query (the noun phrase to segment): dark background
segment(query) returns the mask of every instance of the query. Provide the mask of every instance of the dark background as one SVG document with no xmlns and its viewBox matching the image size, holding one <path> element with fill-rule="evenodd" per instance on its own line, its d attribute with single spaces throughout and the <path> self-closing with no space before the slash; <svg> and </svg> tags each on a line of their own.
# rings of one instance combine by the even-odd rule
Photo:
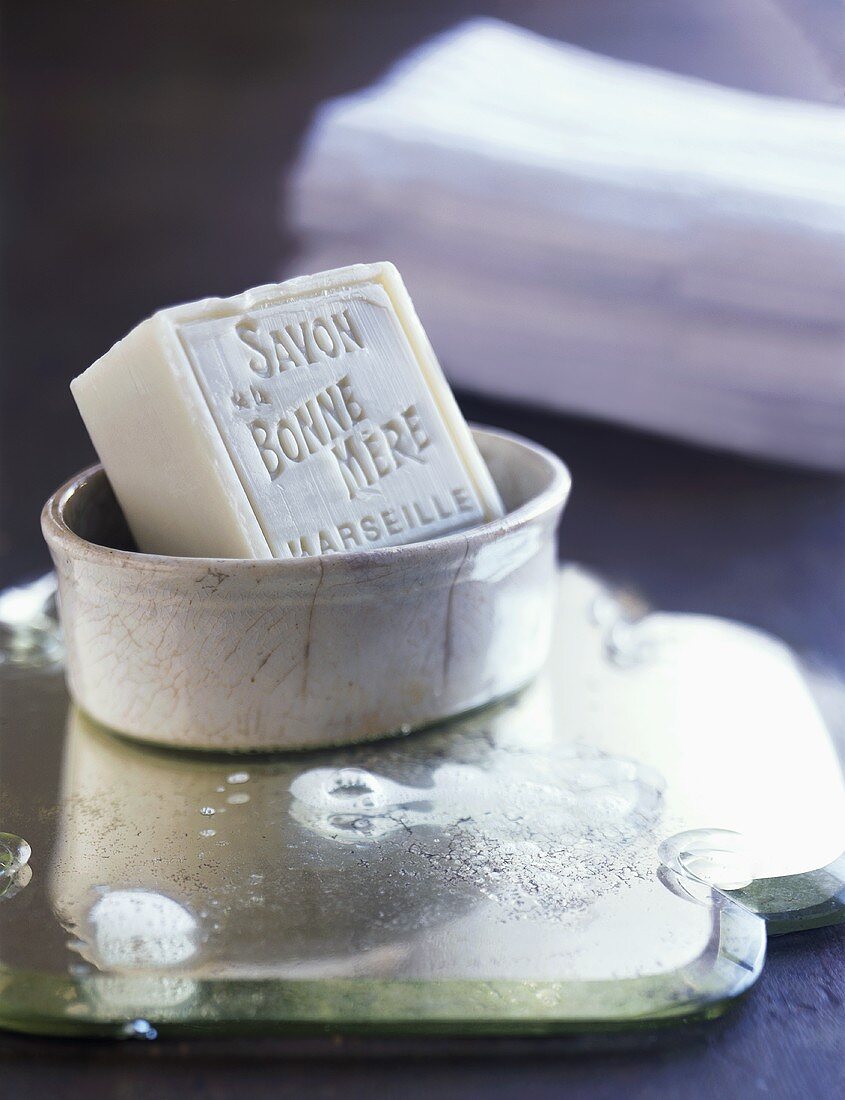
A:
<svg viewBox="0 0 845 1100">
<path fill-rule="evenodd" d="M 49 567 L 38 526 L 40 504 L 57 485 L 94 458 L 66 384 L 142 318 L 160 306 L 271 281 L 298 244 L 283 229 L 283 175 L 319 101 L 369 83 L 409 46 L 471 14 L 492 14 L 589 48 L 757 90 L 845 104 L 845 8 L 834 0 L 590 0 L 472 3 L 461 0 L 262 2 L 20 2 L 2 3 L 3 271 L 0 544 L 0 585 L 37 574 Z M 302 1040 L 132 1047 L 0 1037 L 0 1090 L 6 1095 L 204 1096 L 208 1100 L 244 1089 L 247 1096 L 423 1095 L 536 1096 L 836 1096 L 845 1089 L 845 934 L 835 928 L 773 941 L 765 973 L 747 1000 L 727 1020 L 585 1055 L 560 1041 L 487 1043 Z M 533 436 L 559 452 L 572 467 L 576 489 L 561 532 L 562 553 L 637 588 L 661 607 L 723 614 L 774 631 L 811 658 L 845 674 L 845 480 L 734 458 L 582 420 L 560 418 L 458 394 L 467 416 Z"/>
</svg>

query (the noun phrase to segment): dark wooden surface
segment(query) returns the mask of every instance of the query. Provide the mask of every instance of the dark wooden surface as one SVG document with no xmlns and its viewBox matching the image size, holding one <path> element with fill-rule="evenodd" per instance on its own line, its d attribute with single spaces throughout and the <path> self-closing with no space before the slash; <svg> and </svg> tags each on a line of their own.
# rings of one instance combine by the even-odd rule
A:
<svg viewBox="0 0 845 1100">
<path fill-rule="evenodd" d="M 755 88 L 841 102 L 845 20 L 830 3 L 683 3 L 679 0 L 537 2 L 313 3 L 21 3 L 3 4 L 3 205 L 2 510 L 0 514 L 0 583 L 35 574 L 48 566 L 37 525 L 40 503 L 58 483 L 93 457 L 67 390 L 67 382 L 143 316 L 161 305 L 268 281 L 297 244 L 278 227 L 279 181 L 320 99 L 368 83 L 404 48 L 472 13 L 496 14 L 587 46 Z M 773 941 L 764 976 L 743 1004 L 724 1020 L 576 1051 L 570 1041 L 401 1041 L 314 1039 L 118 1045 L 0 1036 L 0 1095 L 7 1096 L 300 1096 L 445 1096 L 702 1097 L 720 1096 L 833 1097 L 845 1092 L 845 932 L 833 929 Z M 841 479 L 748 462 L 606 426 L 544 415 L 462 395 L 468 416 L 536 436 L 570 461 L 576 489 L 562 529 L 562 552 L 637 588 L 661 607 L 726 614 L 773 631 L 815 659 L 845 673 L 845 485 Z"/>
</svg>

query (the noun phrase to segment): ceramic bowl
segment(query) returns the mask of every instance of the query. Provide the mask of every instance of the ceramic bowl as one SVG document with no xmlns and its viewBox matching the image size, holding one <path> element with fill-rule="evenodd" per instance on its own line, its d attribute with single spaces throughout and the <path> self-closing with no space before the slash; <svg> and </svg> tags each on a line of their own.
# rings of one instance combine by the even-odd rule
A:
<svg viewBox="0 0 845 1100">
<path fill-rule="evenodd" d="M 515 692 L 536 676 L 548 654 L 555 601 L 556 528 L 571 485 L 566 467 L 546 449 L 507 433 L 477 428 L 473 432 L 508 509 L 504 518 L 452 535 L 406 545 L 291 560 L 204 559 L 149 555 L 133 551 L 131 538 L 102 467 L 93 467 L 70 480 L 45 505 L 41 524 L 57 570 L 69 689 L 75 700 L 99 723 L 129 736 L 169 746 L 231 752 L 310 748 L 354 742 L 418 728 L 475 708 Z"/>
</svg>

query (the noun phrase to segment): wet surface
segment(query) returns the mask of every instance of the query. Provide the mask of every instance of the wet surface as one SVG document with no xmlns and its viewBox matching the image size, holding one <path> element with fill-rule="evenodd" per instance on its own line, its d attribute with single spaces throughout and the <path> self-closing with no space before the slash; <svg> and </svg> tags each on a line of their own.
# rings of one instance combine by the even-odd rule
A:
<svg viewBox="0 0 845 1100">
<path fill-rule="evenodd" d="M 4 694 L 2 825 L 20 829 L 32 841 L 32 882 L 0 909 L 0 964 L 11 977 L 3 1012 L 57 1031 L 79 1029 L 126 1035 L 191 1026 L 218 1027 L 246 1012 L 258 1030 L 278 1021 L 423 1030 L 446 1017 L 508 1031 L 536 1025 L 554 1031 L 714 1012 L 753 982 L 762 965 L 767 917 L 782 931 L 842 919 L 845 794 L 834 743 L 801 666 L 780 642 L 722 620 L 650 613 L 643 603 L 570 566 L 561 572 L 558 630 L 549 670 L 517 699 L 428 732 L 329 752 L 238 758 L 169 752 L 136 745 L 98 727 L 67 702 L 56 661 L 7 662 L 0 684 Z M 8 843 L 9 862 L 28 868 L 25 851 Z"/>
</svg>

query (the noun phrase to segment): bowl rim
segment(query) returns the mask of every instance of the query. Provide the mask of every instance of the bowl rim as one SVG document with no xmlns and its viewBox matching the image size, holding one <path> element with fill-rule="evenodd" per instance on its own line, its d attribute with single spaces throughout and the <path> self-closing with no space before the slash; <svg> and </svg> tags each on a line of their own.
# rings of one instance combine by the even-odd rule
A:
<svg viewBox="0 0 845 1100">
<path fill-rule="evenodd" d="M 76 533 L 67 522 L 65 511 L 72 496 L 84 489 L 94 476 L 104 471 L 101 463 L 92 464 L 70 478 L 51 494 L 41 512 L 42 531 L 50 550 L 59 550 L 72 559 L 96 559 L 99 563 L 163 572 L 193 571 L 204 567 L 210 571 L 255 570 L 313 571 L 316 565 L 321 571 L 339 569 L 348 571 L 382 565 L 406 563 L 423 557 L 451 559 L 453 552 L 467 553 L 472 544 L 481 545 L 511 533 L 563 508 L 571 490 L 572 479 L 567 465 L 549 449 L 512 432 L 473 424 L 470 429 L 475 437 L 503 440 L 516 450 L 544 463 L 551 476 L 548 484 L 523 504 L 503 516 L 463 530 L 411 543 L 295 558 L 231 558 L 158 555 L 109 547 L 89 541 Z"/>
</svg>

